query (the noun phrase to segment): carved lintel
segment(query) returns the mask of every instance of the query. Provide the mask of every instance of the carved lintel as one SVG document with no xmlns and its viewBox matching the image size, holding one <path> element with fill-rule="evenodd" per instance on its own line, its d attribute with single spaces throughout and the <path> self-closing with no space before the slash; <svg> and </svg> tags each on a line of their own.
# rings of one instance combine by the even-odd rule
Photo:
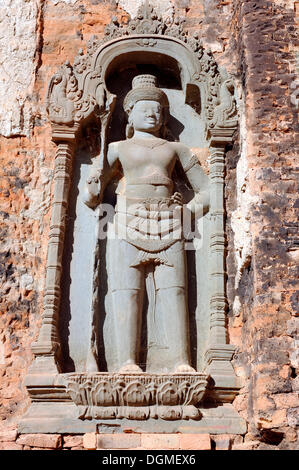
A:
<svg viewBox="0 0 299 470">
<path fill-rule="evenodd" d="M 203 397 L 208 383 L 208 375 L 194 373 L 190 374 L 120 374 L 97 373 L 95 374 L 70 374 L 66 376 L 67 390 L 73 401 L 78 406 L 80 419 L 100 419 L 123 418 L 144 420 L 150 418 L 159 418 L 167 420 L 186 419 L 199 419 L 200 415 L 197 408 Z"/>
</svg>

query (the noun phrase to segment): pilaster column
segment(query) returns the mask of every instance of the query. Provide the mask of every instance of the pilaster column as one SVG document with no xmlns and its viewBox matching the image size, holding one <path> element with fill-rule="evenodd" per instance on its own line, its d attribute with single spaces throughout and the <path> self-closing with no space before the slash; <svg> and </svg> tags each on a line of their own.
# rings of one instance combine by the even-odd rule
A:
<svg viewBox="0 0 299 470">
<path fill-rule="evenodd" d="M 78 128 L 62 128 L 58 127 L 53 129 L 53 139 L 57 145 L 55 160 L 54 179 L 54 187 L 48 249 L 46 271 L 46 275 L 44 295 L 44 306 L 42 316 L 42 323 L 37 341 L 32 344 L 32 350 L 36 358 L 31 368 L 31 372 L 44 371 L 55 373 L 59 372 L 59 367 L 57 363 L 57 356 L 60 347 L 59 340 L 58 327 L 61 285 L 62 263 L 64 240 L 66 226 L 69 191 L 72 171 L 72 162 L 75 149 L 75 139 Z"/>
<path fill-rule="evenodd" d="M 224 214 L 224 172 L 225 168 L 224 153 L 224 146 L 211 148 L 210 169 L 210 214 L 212 227 L 210 237 L 210 332 L 210 336 L 212 344 L 226 344 L 226 323 L 225 316 L 227 305 L 225 293 L 225 251 Z"/>
<path fill-rule="evenodd" d="M 209 272 L 210 276 L 210 324 L 209 341 L 205 356 L 206 370 L 212 378 L 213 385 L 211 388 L 210 395 L 212 399 L 221 402 L 228 402 L 232 401 L 237 392 L 239 385 L 238 379 L 235 375 L 231 362 L 235 349 L 235 347 L 227 343 L 227 333 L 226 316 L 227 304 L 225 282 L 226 282 L 225 259 L 225 209 L 224 205 L 225 163 L 225 146 L 231 139 L 231 130 L 216 130 L 211 130 L 210 155 L 210 215 L 211 219 Z"/>
</svg>

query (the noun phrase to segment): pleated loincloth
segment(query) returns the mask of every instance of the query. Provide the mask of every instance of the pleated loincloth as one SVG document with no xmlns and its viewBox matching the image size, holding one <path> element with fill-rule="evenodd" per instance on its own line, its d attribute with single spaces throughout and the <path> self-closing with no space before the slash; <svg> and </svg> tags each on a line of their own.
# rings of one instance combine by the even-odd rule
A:
<svg viewBox="0 0 299 470">
<path fill-rule="evenodd" d="M 151 261 L 158 263 L 168 264 L 165 250 L 183 238 L 182 221 L 182 205 L 176 202 L 173 197 L 167 198 L 150 198 L 146 199 L 134 198 L 118 195 L 113 224 L 113 228 L 116 238 L 123 239 L 140 250 L 138 257 L 135 264 L 140 264 Z"/>
</svg>

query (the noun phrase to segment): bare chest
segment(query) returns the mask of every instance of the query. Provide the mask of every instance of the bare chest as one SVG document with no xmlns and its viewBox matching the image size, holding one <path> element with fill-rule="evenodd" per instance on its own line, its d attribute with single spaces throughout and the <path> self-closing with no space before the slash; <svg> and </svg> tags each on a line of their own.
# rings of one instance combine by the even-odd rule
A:
<svg viewBox="0 0 299 470">
<path fill-rule="evenodd" d="M 151 147 L 139 145 L 137 145 L 126 140 L 119 145 L 119 157 L 124 173 L 131 172 L 141 172 L 152 169 L 159 170 L 164 173 L 169 173 L 173 169 L 175 158 L 175 152 L 170 143 L 166 142 L 160 145 Z"/>
</svg>

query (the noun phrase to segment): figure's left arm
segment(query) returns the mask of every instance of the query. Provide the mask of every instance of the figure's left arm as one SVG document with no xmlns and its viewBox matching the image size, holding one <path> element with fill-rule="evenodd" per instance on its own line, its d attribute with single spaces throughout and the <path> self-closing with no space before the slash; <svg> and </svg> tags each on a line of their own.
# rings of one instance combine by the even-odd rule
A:
<svg viewBox="0 0 299 470">
<path fill-rule="evenodd" d="M 188 180 L 195 194 L 194 198 L 187 204 L 187 208 L 191 210 L 191 212 L 195 213 L 202 208 L 204 214 L 209 210 L 210 196 L 210 183 L 209 178 L 204 172 L 197 157 L 188 147 L 183 144 L 179 143 L 177 146 L 177 155 L 180 162 L 183 168 Z"/>
</svg>

